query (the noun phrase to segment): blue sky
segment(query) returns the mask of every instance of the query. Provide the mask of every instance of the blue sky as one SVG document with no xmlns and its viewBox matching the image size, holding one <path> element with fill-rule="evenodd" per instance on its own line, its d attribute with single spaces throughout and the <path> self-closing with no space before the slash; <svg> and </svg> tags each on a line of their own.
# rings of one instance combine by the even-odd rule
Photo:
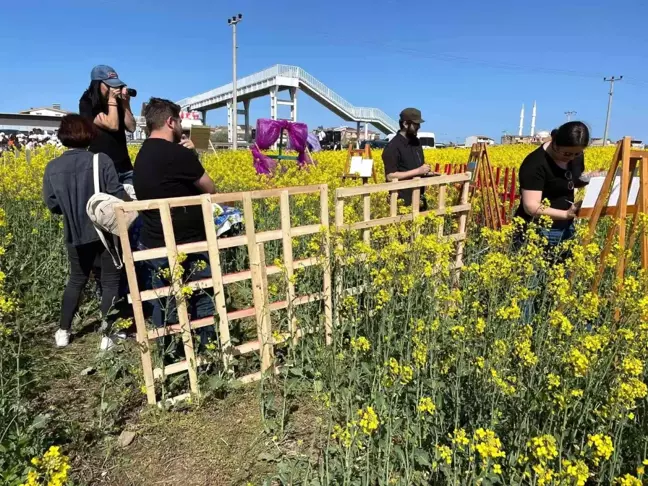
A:
<svg viewBox="0 0 648 486">
<path fill-rule="evenodd" d="M 624 80 L 616 85 L 610 133 L 614 140 L 628 134 L 648 142 L 648 4 L 645 0 L 591 1 L 586 0 L 531 2 L 458 0 L 453 2 L 379 0 L 343 2 L 327 2 L 244 0 L 198 0 L 194 1 L 138 0 L 132 2 L 60 0 L 34 0 L 3 5 L 0 20 L 0 94 L 0 112 L 13 112 L 32 107 L 61 103 L 65 109 L 77 110 L 79 96 L 88 84 L 91 67 L 102 62 L 113 66 L 123 80 L 140 92 L 133 105 L 137 114 L 142 101 L 153 95 L 177 100 L 230 82 L 231 78 L 231 30 L 225 19 L 239 12 L 245 16 L 239 27 L 239 77 L 279 63 L 299 65 L 353 104 L 380 108 L 395 118 L 406 105 L 420 107 L 427 121 L 423 129 L 435 132 L 439 141 L 453 140 L 477 133 L 499 138 L 504 130 L 516 133 L 522 102 L 528 107 L 524 133 L 529 132 L 531 104 L 538 101 L 537 129 L 551 129 L 565 120 L 564 111 L 577 110 L 576 118 L 589 123 L 595 136 L 602 136 L 609 89 L 602 76 L 624 75 Z M 300 94 L 299 118 L 310 126 L 343 124 L 342 120 L 304 94 Z M 252 118 L 269 117 L 269 97 L 252 100 Z M 226 114 L 224 108 L 208 114 L 209 124 L 225 124 Z"/>
</svg>

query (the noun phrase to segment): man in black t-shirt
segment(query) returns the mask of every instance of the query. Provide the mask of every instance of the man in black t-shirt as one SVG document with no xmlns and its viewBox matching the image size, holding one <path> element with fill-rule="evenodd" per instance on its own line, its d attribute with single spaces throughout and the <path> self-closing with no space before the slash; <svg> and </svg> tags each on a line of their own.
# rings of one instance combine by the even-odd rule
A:
<svg viewBox="0 0 648 486">
<path fill-rule="evenodd" d="M 130 107 L 130 96 L 124 82 L 120 80 L 114 69 L 109 66 L 99 65 L 94 67 L 91 73 L 91 84 L 82 96 L 79 102 L 79 114 L 92 120 L 98 129 L 98 134 L 91 144 L 89 150 L 95 153 L 104 153 L 112 159 L 120 180 L 121 184 L 132 184 L 133 166 L 128 153 L 126 137 L 126 130 L 132 133 L 136 128 L 136 123 Z"/>
<path fill-rule="evenodd" d="M 144 142 L 137 156 L 134 171 L 134 187 L 138 200 L 191 196 L 216 192 L 215 185 L 202 166 L 196 152 L 181 145 L 182 130 L 179 106 L 170 101 L 152 97 L 144 111 L 149 137 Z M 201 205 L 173 208 L 171 213 L 175 238 L 177 245 L 206 240 Z M 140 249 L 164 247 L 165 243 L 159 209 L 141 212 L 143 224 L 140 237 Z M 182 264 L 184 271 L 183 281 L 211 278 L 208 253 L 190 253 Z M 196 291 L 189 302 L 192 320 L 214 315 L 214 304 L 211 296 L 203 291 Z M 152 289 L 171 284 L 159 272 L 169 266 L 167 258 L 145 261 L 150 272 Z M 162 307 L 159 301 L 154 301 L 153 322 L 159 327 L 176 321 L 173 308 L 165 320 L 162 315 Z M 211 332 L 202 332 L 203 345 Z"/>
<path fill-rule="evenodd" d="M 407 108 L 401 112 L 399 122 L 400 130 L 392 139 L 384 150 L 382 155 L 385 171 L 385 177 L 387 181 L 398 180 L 406 180 L 430 174 L 431 168 L 425 162 L 423 150 L 417 134 L 423 121 L 420 110 L 413 108 Z M 412 203 L 412 188 L 398 191 L 399 198 L 409 207 Z M 423 196 L 425 190 L 421 189 L 421 208 L 425 209 L 426 205 Z"/>
</svg>

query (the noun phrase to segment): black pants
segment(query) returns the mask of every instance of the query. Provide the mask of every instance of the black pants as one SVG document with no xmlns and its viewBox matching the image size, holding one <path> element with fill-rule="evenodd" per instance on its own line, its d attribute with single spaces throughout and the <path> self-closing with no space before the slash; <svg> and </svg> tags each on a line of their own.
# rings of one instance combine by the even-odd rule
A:
<svg viewBox="0 0 648 486">
<path fill-rule="evenodd" d="M 116 269 L 110 255 L 101 242 L 99 241 L 83 245 L 67 247 L 70 266 L 70 275 L 63 296 L 60 321 L 60 329 L 70 330 L 74 316 L 78 309 L 83 291 L 94 266 L 101 266 L 101 311 L 104 319 L 111 323 L 115 319 L 107 317 L 109 312 L 118 299 L 121 271 Z"/>
</svg>

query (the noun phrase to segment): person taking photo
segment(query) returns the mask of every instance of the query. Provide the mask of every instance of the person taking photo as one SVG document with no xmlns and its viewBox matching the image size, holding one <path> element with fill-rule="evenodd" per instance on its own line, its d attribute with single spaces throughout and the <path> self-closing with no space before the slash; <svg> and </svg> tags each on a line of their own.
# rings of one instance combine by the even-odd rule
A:
<svg viewBox="0 0 648 486">
<path fill-rule="evenodd" d="M 112 159 L 119 177 L 119 181 L 123 184 L 133 184 L 133 166 L 127 148 L 126 131 L 135 132 L 136 124 L 130 105 L 130 96 L 125 84 L 118 76 L 112 67 L 104 65 L 98 65 L 91 70 L 91 83 L 80 99 L 79 104 L 79 113 L 93 122 L 97 129 L 97 136 L 88 149 L 94 153 L 104 153 Z"/>
</svg>

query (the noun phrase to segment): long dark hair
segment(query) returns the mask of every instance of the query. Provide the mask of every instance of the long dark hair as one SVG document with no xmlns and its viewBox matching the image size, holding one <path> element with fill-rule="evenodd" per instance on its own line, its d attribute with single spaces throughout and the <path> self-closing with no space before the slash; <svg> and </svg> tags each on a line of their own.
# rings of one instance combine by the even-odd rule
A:
<svg viewBox="0 0 648 486">
<path fill-rule="evenodd" d="M 90 84 L 86 91 L 83 93 L 82 98 L 85 98 L 89 100 L 91 104 L 93 113 L 105 112 L 107 107 L 106 101 L 101 91 L 101 84 L 104 82 L 100 80 L 93 80 Z"/>
<path fill-rule="evenodd" d="M 558 129 L 554 129 L 551 133 L 552 141 L 555 145 L 563 147 L 588 147 L 590 140 L 590 135 L 589 128 L 583 122 L 577 121 L 571 121 L 561 125 Z"/>
</svg>

